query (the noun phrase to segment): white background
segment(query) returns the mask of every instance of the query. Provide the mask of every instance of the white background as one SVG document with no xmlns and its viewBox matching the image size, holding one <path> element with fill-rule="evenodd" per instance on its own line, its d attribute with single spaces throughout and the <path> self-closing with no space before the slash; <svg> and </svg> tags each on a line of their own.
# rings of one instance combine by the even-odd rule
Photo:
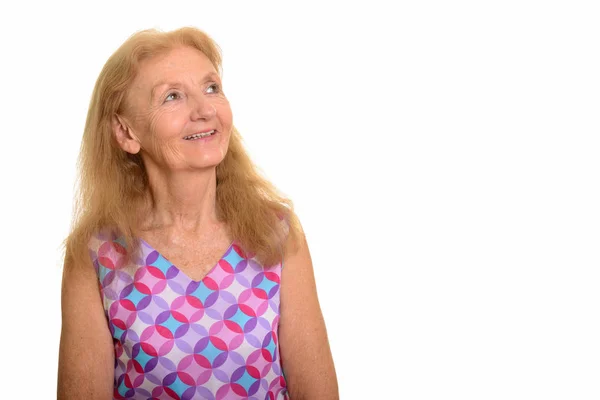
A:
<svg viewBox="0 0 600 400">
<path fill-rule="evenodd" d="M 320 298 L 336 363 L 341 399 L 598 399 L 600 394 L 599 287 L 600 193 L 599 189 L 600 15 L 589 1 L 508 1 L 320 2 L 194 2 L 25 2 L 3 3 L 0 10 L 1 63 L 0 130 L 1 304 L 1 398 L 48 399 L 55 398 L 60 319 L 60 241 L 68 234 L 76 160 L 92 88 L 104 62 L 129 35 L 144 28 L 172 29 L 189 24 L 207 31 L 223 49 L 224 89 L 230 100 L 236 123 L 252 156 L 268 178 L 293 199 L 308 236 Z"/>
</svg>

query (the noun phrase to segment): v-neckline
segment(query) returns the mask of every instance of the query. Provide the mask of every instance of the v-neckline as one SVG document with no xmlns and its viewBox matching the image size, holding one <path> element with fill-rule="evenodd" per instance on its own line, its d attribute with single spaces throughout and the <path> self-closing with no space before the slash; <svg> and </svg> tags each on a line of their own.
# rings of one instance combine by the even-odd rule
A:
<svg viewBox="0 0 600 400">
<path fill-rule="evenodd" d="M 215 264 L 201 279 L 197 280 L 193 279 L 177 266 L 168 259 L 158 250 L 156 248 L 140 237 L 139 238 L 140 242 L 144 244 L 148 248 L 156 252 L 158 256 L 163 258 L 169 265 L 177 270 L 178 275 L 182 275 L 188 280 L 196 284 L 203 282 L 216 268 L 219 264 L 229 253 L 235 243 L 234 239 Z"/>
</svg>

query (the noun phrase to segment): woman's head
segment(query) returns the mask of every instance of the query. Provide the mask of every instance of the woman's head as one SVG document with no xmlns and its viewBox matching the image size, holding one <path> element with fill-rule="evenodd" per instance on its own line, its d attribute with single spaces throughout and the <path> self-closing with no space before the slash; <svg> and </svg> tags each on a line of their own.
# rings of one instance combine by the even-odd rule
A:
<svg viewBox="0 0 600 400">
<path fill-rule="evenodd" d="M 143 217 L 138 211 L 148 204 L 149 186 L 148 173 L 154 170 L 171 171 L 216 168 L 216 216 L 228 225 L 231 235 L 262 262 L 273 263 L 281 256 L 282 234 L 278 218 L 286 218 L 290 236 L 295 237 L 301 233 L 301 226 L 293 211 L 293 202 L 281 194 L 258 170 L 246 152 L 240 135 L 232 123 L 231 111 L 221 85 L 221 56 L 219 47 L 207 34 L 193 27 L 186 27 L 165 33 L 154 29 L 137 32 L 118 48 L 105 64 L 97 80 L 88 111 L 79 160 L 79 183 L 72 230 L 66 242 L 67 251 L 80 262 L 85 262 L 87 242 L 92 234 L 107 228 L 120 232 L 135 254 L 139 244 L 134 232 Z M 218 135 L 205 139 L 192 139 L 191 135 L 215 129 Z"/>
<path fill-rule="evenodd" d="M 223 91 L 221 79 L 216 69 L 209 58 L 197 48 L 186 45 L 176 45 L 174 48 L 137 62 L 136 72 L 126 91 L 119 111 L 112 116 L 112 131 L 121 149 L 132 155 L 140 154 L 146 168 L 169 170 L 195 169 L 215 167 L 223 160 L 227 152 L 232 124 L 232 115 L 229 103 Z M 210 131 L 214 132 L 206 137 L 199 135 Z"/>
<path fill-rule="evenodd" d="M 115 173 L 128 173 L 123 177 L 126 187 L 133 186 L 139 195 L 147 190 L 147 168 L 174 169 L 213 167 L 222 161 L 227 151 L 232 127 L 232 116 L 228 101 L 222 91 L 221 74 L 221 57 L 219 47 L 206 33 L 194 28 L 187 27 L 175 31 L 163 32 L 156 30 L 146 30 L 135 33 L 109 58 L 99 76 L 90 108 L 83 142 L 90 147 L 93 153 L 109 162 Z M 206 139 L 190 141 L 183 137 L 210 129 L 217 129 L 217 135 Z"/>
</svg>

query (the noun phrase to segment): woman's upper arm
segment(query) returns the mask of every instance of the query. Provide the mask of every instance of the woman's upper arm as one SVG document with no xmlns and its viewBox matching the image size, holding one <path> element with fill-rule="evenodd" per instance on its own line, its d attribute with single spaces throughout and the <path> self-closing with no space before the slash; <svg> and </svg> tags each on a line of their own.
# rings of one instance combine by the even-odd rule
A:
<svg viewBox="0 0 600 400">
<path fill-rule="evenodd" d="M 281 283 L 281 298 L 279 334 L 281 360 L 291 400 L 315 399 L 326 400 L 339 398 L 336 374 L 325 325 L 318 299 L 312 263 L 306 238 L 301 234 L 298 252 L 284 258 Z"/>
<path fill-rule="evenodd" d="M 59 353 L 57 395 L 58 400 L 84 399 L 95 400 L 109 400 L 113 398 L 114 362 L 114 350 L 99 291 L 97 275 L 91 263 L 83 267 L 73 265 L 67 260 L 64 265 L 61 296 L 62 324 Z"/>
</svg>

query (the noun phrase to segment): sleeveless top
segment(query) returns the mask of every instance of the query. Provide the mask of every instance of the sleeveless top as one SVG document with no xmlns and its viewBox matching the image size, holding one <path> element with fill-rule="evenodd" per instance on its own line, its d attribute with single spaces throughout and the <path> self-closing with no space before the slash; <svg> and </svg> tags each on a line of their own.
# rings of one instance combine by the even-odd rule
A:
<svg viewBox="0 0 600 400">
<path fill-rule="evenodd" d="M 278 340 L 281 263 L 266 269 L 249 255 L 234 241 L 214 267 L 199 281 L 192 280 L 147 243 L 141 239 L 141 257 L 128 265 L 124 265 L 123 256 L 127 250 L 123 238 L 113 233 L 103 232 L 93 236 L 89 244 L 89 250 L 99 281 L 99 287 L 109 329 L 113 337 L 115 362 L 113 399 L 289 399 L 284 375 L 281 367 Z"/>
</svg>

